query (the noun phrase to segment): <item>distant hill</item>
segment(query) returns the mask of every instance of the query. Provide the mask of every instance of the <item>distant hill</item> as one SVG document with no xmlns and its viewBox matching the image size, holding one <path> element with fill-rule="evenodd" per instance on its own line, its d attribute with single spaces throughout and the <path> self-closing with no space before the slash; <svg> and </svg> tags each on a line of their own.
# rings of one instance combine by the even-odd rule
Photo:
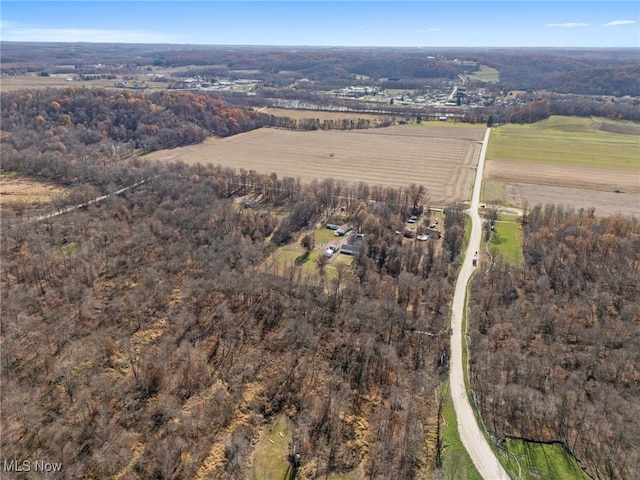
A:
<svg viewBox="0 0 640 480">
<path fill-rule="evenodd" d="M 362 78 L 368 78 L 374 82 L 391 78 L 408 85 L 418 81 L 413 88 L 437 81 L 457 80 L 457 75 L 478 71 L 482 63 L 499 71 L 500 89 L 545 90 L 562 93 L 621 96 L 640 96 L 640 60 L 638 49 L 630 49 L 466 48 L 370 48 L 211 46 L 201 45 L 74 44 L 1 42 L 0 59 L 4 73 L 46 70 L 61 66 L 103 68 L 118 68 L 142 66 L 182 67 L 187 66 L 214 67 L 213 74 L 228 75 L 236 71 L 257 71 L 261 77 L 279 72 L 289 72 L 293 78 L 309 77 L 320 83 L 340 82 L 343 87 Z"/>
</svg>

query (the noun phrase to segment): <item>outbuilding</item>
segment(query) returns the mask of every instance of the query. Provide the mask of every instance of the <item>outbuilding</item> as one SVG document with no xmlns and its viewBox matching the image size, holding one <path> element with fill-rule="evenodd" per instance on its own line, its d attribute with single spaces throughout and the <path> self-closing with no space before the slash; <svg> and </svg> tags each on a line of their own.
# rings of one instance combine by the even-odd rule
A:
<svg viewBox="0 0 640 480">
<path fill-rule="evenodd" d="M 334 235 L 337 236 L 342 236 L 349 232 L 352 228 L 351 226 L 347 224 L 343 224 L 337 229 Z"/>
</svg>

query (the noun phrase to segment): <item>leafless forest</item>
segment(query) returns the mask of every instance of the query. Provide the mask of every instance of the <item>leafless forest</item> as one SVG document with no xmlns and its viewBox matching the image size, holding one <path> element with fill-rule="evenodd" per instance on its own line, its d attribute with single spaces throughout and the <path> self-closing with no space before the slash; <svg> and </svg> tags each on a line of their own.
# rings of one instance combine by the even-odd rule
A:
<svg viewBox="0 0 640 480">
<path fill-rule="evenodd" d="M 214 444 L 222 444 L 224 455 L 216 476 L 244 479 L 256 429 L 275 415 L 285 412 L 295 424 L 294 451 L 301 455 L 301 478 L 353 470 L 361 464 L 370 478 L 408 478 L 435 463 L 435 452 L 425 452 L 429 431 L 436 432 L 437 405 L 433 393 L 447 371 L 448 339 L 446 321 L 457 252 L 446 249 L 439 254 L 414 242 L 404 246 L 387 226 L 398 221 L 401 212 L 382 203 L 354 212 L 367 236 L 367 254 L 359 258 L 353 271 L 341 271 L 336 279 L 319 275 L 314 283 L 296 278 L 295 271 L 281 279 L 260 267 L 272 244 L 263 240 L 280 229 L 310 222 L 327 206 L 313 190 L 294 191 L 279 200 L 291 206 L 287 222 L 280 222 L 267 210 L 237 210 L 221 172 L 215 169 L 173 166 L 159 173 L 151 183 L 97 205 L 45 221 L 3 227 L 2 251 L 3 385 L 3 450 L 7 456 L 40 456 L 64 463 L 66 478 L 112 476 L 123 470 L 127 477 L 189 478 L 197 472 Z M 451 246 L 460 245 L 462 214 L 450 211 Z M 432 331 L 432 337 L 414 331 Z"/>
<path fill-rule="evenodd" d="M 576 455 L 599 478 L 635 478 L 640 467 L 638 447 L 640 443 L 639 405 L 640 391 L 640 226 L 637 220 L 617 215 L 606 218 L 596 218 L 588 211 L 570 212 L 550 205 L 536 207 L 526 214 L 523 225 L 525 266 L 517 267 L 496 263 L 473 280 L 471 299 L 471 381 L 485 420 L 491 430 L 499 434 L 545 442 L 559 442 Z"/>
</svg>

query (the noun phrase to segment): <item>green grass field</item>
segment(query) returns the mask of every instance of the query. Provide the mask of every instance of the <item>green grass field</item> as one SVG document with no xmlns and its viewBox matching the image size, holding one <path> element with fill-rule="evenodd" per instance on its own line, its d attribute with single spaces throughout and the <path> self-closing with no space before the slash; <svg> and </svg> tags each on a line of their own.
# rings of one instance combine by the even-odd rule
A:
<svg viewBox="0 0 640 480">
<path fill-rule="evenodd" d="M 289 462 L 286 457 L 288 449 L 288 445 L 291 440 L 291 429 L 288 420 L 283 416 L 279 416 L 269 428 L 265 427 L 261 434 L 254 454 L 253 471 L 251 476 L 252 480 L 289 480 L 293 478 Z"/>
<path fill-rule="evenodd" d="M 493 68 L 486 65 L 480 65 L 478 71 L 473 73 L 465 76 L 470 80 L 479 81 L 489 83 L 497 83 L 499 80 L 499 71 Z"/>
<path fill-rule="evenodd" d="M 488 160 L 499 160 L 528 163 L 602 168 L 617 171 L 638 172 L 640 156 L 640 143 L 637 138 L 640 133 L 640 125 L 632 122 L 615 122 L 610 120 L 572 117 L 553 116 L 543 121 L 527 125 L 507 124 L 493 129 L 490 140 L 487 155 Z M 627 134 L 611 132 L 611 130 L 618 130 Z M 638 134 L 632 134 L 637 130 Z"/>
<path fill-rule="evenodd" d="M 518 265 L 523 262 L 522 243 L 522 229 L 520 224 L 513 219 L 506 220 L 501 219 L 495 222 L 495 229 L 492 234 L 489 246 L 491 253 L 494 257 L 500 257 L 507 262 L 513 265 Z"/>
<path fill-rule="evenodd" d="M 512 473 L 512 478 L 518 478 L 518 471 L 523 480 L 582 480 L 590 478 L 583 471 L 578 463 L 558 444 L 543 444 L 511 439 L 507 439 L 504 446 L 509 450 L 510 454 L 501 454 L 501 460 L 506 469 Z"/>
</svg>

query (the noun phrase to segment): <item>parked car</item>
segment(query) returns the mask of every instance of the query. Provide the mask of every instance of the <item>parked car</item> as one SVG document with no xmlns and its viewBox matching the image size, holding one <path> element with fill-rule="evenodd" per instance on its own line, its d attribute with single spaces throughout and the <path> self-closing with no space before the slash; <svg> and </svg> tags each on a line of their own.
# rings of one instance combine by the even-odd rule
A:
<svg viewBox="0 0 640 480">
<path fill-rule="evenodd" d="M 429 239 L 429 235 L 425 234 L 421 235 L 419 235 L 415 238 L 420 241 L 425 241 Z"/>
</svg>

